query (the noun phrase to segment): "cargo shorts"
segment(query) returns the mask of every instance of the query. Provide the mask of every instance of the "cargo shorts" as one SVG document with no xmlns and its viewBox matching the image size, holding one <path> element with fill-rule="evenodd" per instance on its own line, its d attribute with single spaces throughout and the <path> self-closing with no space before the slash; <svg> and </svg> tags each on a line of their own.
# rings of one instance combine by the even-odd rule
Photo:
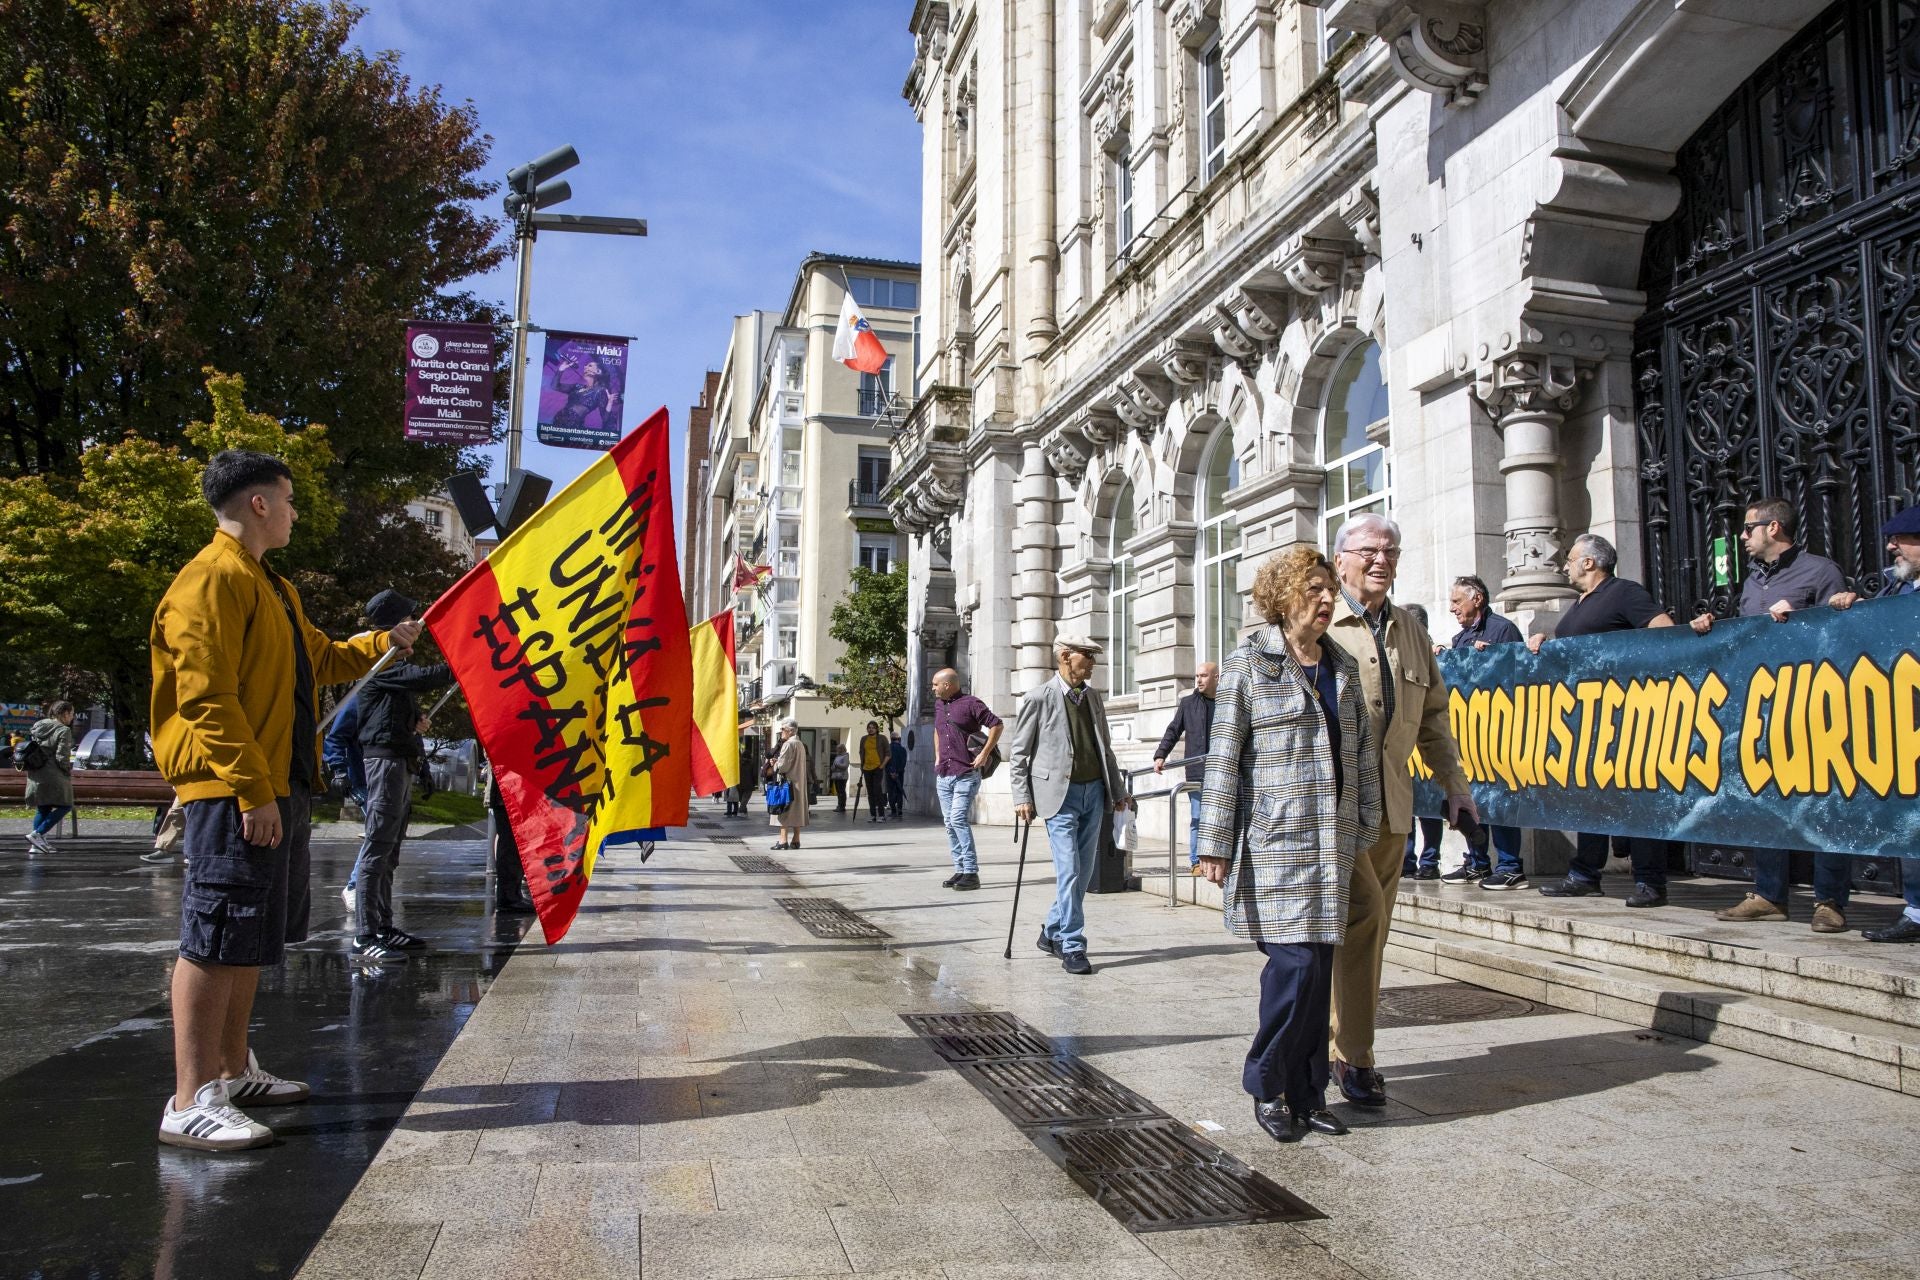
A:
<svg viewBox="0 0 1920 1280">
<path fill-rule="evenodd" d="M 291 795 L 278 799 L 283 830 L 281 841 L 271 848 L 246 843 L 237 801 L 231 798 L 187 801 L 183 806 L 186 874 L 181 901 L 180 956 L 200 963 L 254 967 L 278 964 L 286 943 L 306 940 L 310 910 L 309 872 L 310 860 L 311 796 L 307 788 L 296 786 Z"/>
</svg>

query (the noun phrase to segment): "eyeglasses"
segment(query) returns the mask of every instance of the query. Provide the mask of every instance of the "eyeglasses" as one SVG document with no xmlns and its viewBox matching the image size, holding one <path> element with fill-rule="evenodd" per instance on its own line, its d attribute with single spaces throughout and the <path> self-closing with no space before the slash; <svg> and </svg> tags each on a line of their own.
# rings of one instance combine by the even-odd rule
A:
<svg viewBox="0 0 1920 1280">
<path fill-rule="evenodd" d="M 1343 549 L 1342 553 L 1356 556 L 1369 563 L 1383 559 L 1391 564 L 1401 559 L 1402 549 L 1397 547 L 1383 548 L 1356 548 L 1351 547 Z"/>
<path fill-rule="evenodd" d="M 1755 529 L 1765 527 L 1773 523 L 1771 520 L 1747 521 L 1741 527 L 1741 532 L 1743 535 L 1751 532 Z"/>
</svg>

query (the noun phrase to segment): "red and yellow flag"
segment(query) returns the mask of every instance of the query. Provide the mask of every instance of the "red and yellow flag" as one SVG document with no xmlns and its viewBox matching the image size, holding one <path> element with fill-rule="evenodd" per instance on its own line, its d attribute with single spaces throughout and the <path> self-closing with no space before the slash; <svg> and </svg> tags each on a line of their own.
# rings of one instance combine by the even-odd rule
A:
<svg viewBox="0 0 1920 1280">
<path fill-rule="evenodd" d="M 692 766 L 693 664 L 674 542 L 667 413 L 664 407 L 618 443 L 505 540 L 429 609 L 424 619 L 460 681 L 509 815 L 545 940 L 554 943 L 568 932 L 604 843 L 640 829 L 686 823 Z"/>
<path fill-rule="evenodd" d="M 691 628 L 692 667 L 694 680 L 693 789 L 696 794 L 710 796 L 739 782 L 738 701 L 733 615 L 729 609 Z"/>
</svg>

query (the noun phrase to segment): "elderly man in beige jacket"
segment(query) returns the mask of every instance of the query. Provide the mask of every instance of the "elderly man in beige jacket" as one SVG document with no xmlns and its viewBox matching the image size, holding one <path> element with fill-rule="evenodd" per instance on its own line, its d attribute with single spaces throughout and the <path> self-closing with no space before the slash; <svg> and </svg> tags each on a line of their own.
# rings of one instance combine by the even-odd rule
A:
<svg viewBox="0 0 1920 1280">
<path fill-rule="evenodd" d="M 1400 556 L 1401 533 L 1396 523 L 1376 515 L 1361 515 L 1340 526 L 1334 541 L 1334 562 L 1342 586 L 1329 635 L 1357 660 L 1375 741 L 1381 745 L 1383 812 L 1378 841 L 1358 853 L 1352 874 L 1347 932 L 1333 959 L 1332 1076 L 1349 1102 L 1379 1108 L 1386 1103 L 1385 1082 L 1374 1066 L 1374 1036 L 1384 951 L 1413 815 L 1409 762 L 1415 746 L 1447 795 L 1447 818 L 1457 824 L 1461 813 L 1479 820 L 1450 728 L 1447 693 L 1426 628 L 1389 600 Z"/>
</svg>

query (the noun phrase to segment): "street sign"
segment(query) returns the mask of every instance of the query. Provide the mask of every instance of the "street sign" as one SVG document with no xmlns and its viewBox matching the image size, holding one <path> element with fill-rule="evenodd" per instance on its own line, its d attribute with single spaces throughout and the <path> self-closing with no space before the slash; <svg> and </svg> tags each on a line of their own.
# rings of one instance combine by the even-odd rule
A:
<svg viewBox="0 0 1920 1280">
<path fill-rule="evenodd" d="M 406 331 L 405 371 L 406 393 L 404 416 L 406 439 L 426 442 L 482 445 L 490 443 L 493 424 L 494 332 L 491 324 L 420 322 L 409 325 Z"/>
</svg>

